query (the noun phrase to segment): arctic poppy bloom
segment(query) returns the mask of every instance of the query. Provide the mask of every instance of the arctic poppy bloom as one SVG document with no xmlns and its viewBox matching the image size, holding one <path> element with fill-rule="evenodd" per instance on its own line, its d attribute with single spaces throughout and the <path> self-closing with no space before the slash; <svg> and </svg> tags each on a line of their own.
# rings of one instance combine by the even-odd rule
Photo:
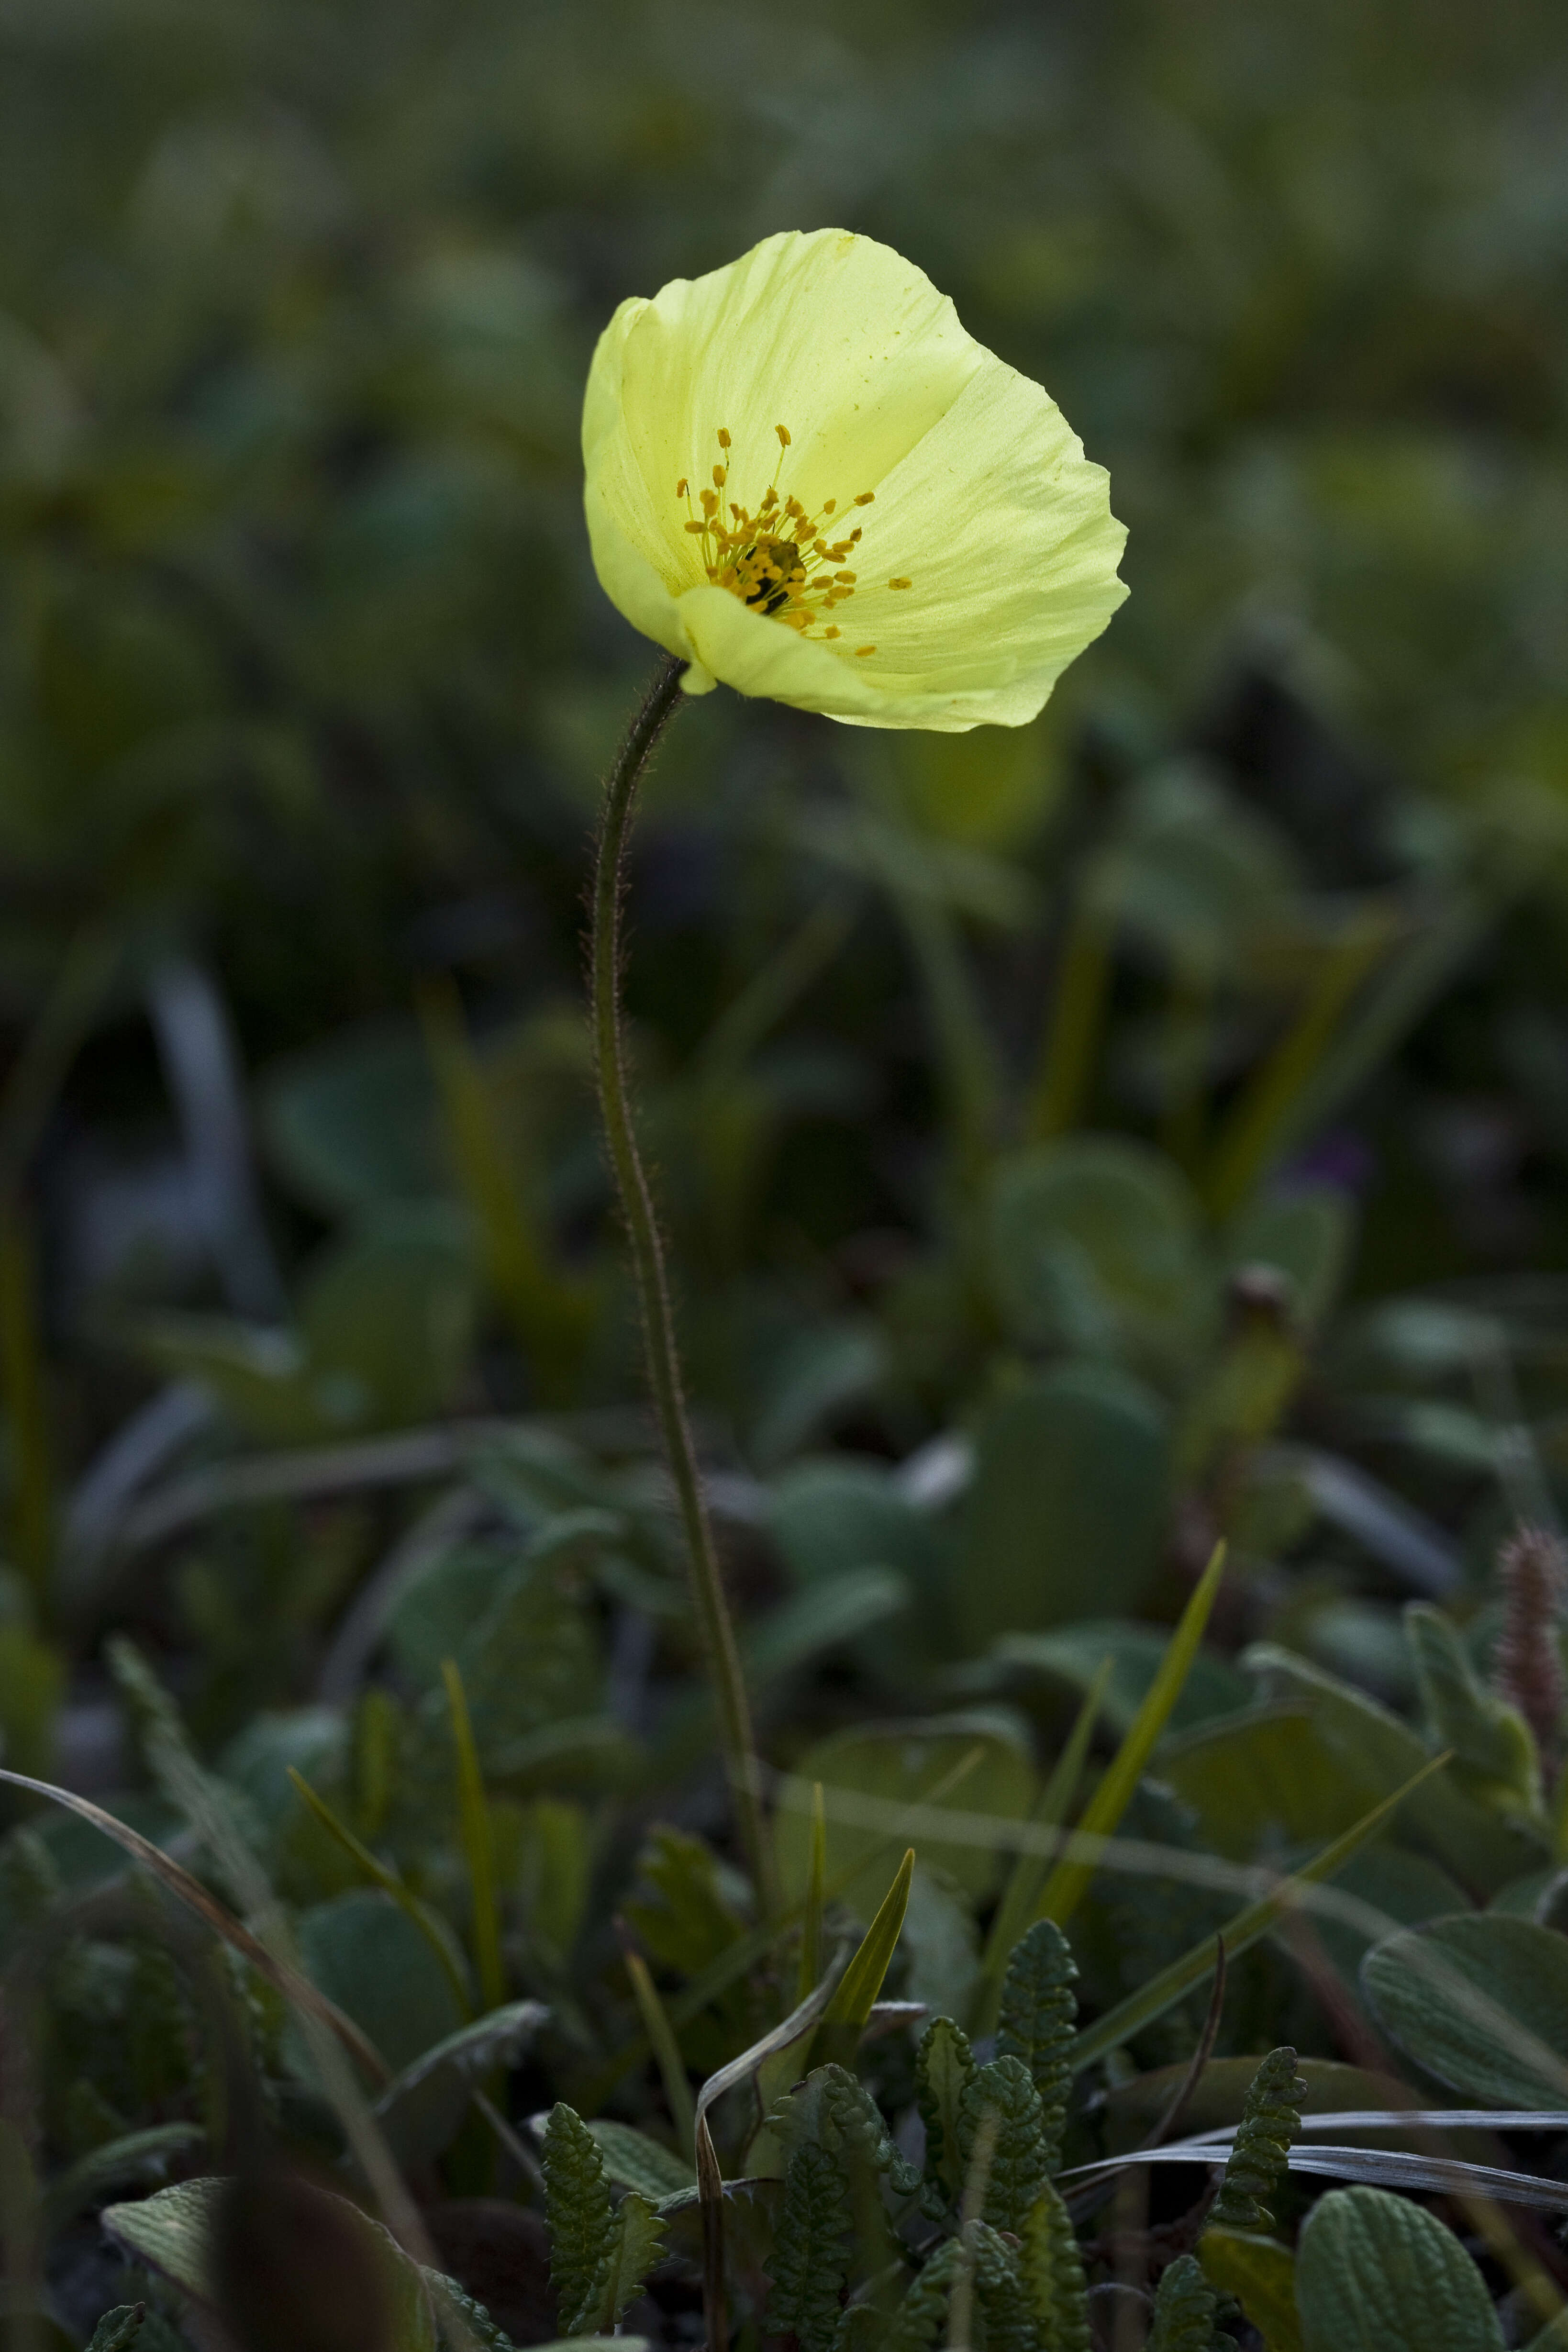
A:
<svg viewBox="0 0 1568 2352">
<path fill-rule="evenodd" d="M 636 627 L 686 664 L 685 691 L 703 693 L 718 682 L 857 725 L 961 731 L 982 723 L 1023 724 L 1037 715 L 1063 669 L 1103 628 L 1126 593 L 1115 571 L 1126 534 L 1109 511 L 1108 485 L 1047 393 L 976 342 L 922 271 L 889 248 L 860 235 L 829 230 L 774 235 L 728 267 L 621 305 L 596 348 L 584 407 L 585 505 L 595 569 L 608 595 Z"/>
</svg>

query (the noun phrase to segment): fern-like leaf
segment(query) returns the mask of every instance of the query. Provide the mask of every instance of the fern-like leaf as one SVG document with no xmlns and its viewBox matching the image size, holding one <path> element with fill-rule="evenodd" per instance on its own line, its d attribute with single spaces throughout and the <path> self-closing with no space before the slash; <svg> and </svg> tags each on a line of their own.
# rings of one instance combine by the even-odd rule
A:
<svg viewBox="0 0 1568 2352">
<path fill-rule="evenodd" d="M 562 2101 L 551 2109 L 544 2136 L 542 2156 L 550 2248 L 551 2278 L 557 2296 L 559 2321 L 564 2335 L 589 2333 L 597 2306 L 599 2284 L 615 2253 L 618 2225 L 599 2147 L 575 2111 Z"/>
<path fill-rule="evenodd" d="M 931 2352 L 946 2326 L 955 2274 L 961 2252 L 958 2240 L 949 2238 L 937 2249 L 910 2286 L 900 2307 L 894 2313 L 883 2340 L 883 2352 Z"/>
<path fill-rule="evenodd" d="M 975 2295 L 983 2319 L 987 2352 L 1039 2352 L 1029 2298 L 1010 2248 L 996 2230 L 980 2221 L 970 2224 L 965 2235 L 974 2267 Z"/>
<path fill-rule="evenodd" d="M 1071 2219 L 1059 2192 L 1048 2183 L 1027 2216 L 1020 2234 L 1019 2269 L 1033 2313 L 1040 2352 L 1090 2352 L 1091 2339 L 1087 2290 L 1080 2251 Z"/>
<path fill-rule="evenodd" d="M 977 2070 L 964 2090 L 959 2105 L 958 2133 L 961 2160 L 966 2175 L 976 2156 L 977 2141 L 988 2116 L 995 2119 L 980 2216 L 994 2227 L 1018 2234 L 1047 2180 L 1047 2149 L 1040 2098 L 1025 2063 L 1017 2056 L 1003 2056 Z"/>
<path fill-rule="evenodd" d="M 1185 2254 L 1172 2263 L 1162 2274 L 1155 2298 L 1154 2322 L 1145 2344 L 1145 2352 L 1217 2352 L 1217 2297 L 1196 2258 Z"/>
<path fill-rule="evenodd" d="M 935 2218 L 960 2195 L 962 2184 L 959 2118 L 962 2097 L 976 2068 L 967 2037 L 951 2020 L 939 2017 L 926 2030 L 918 2045 L 915 2063 L 917 2106 L 925 2130 L 924 2208 Z"/>
<path fill-rule="evenodd" d="M 840 2315 L 840 2294 L 847 2273 L 847 2251 L 852 2218 L 840 2159 L 819 2142 L 809 2139 L 791 2155 L 786 2172 L 785 2193 L 771 2259 L 772 2291 L 764 2325 L 771 2333 L 794 2333 L 803 2352 L 831 2352 Z"/>
<path fill-rule="evenodd" d="M 1216 2226 L 1249 2233 L 1268 2230 L 1273 2218 L 1260 2200 L 1273 2190 L 1285 2167 L 1289 2149 L 1301 2126 L 1301 2102 L 1308 2086 L 1296 2074 L 1297 2056 L 1294 2048 L 1282 2046 L 1270 2053 L 1260 2063 L 1246 2093 L 1242 2116 L 1218 2198 L 1207 2220 Z"/>
<path fill-rule="evenodd" d="M 1035 1923 L 1015 1947 L 1008 1964 L 999 2006 L 997 2040 L 998 2056 L 1015 2056 L 1024 2063 L 1040 2096 L 1048 2170 L 1052 2174 L 1058 2169 L 1071 2075 L 1068 2053 L 1075 2028 L 1078 2003 L 1073 1988 L 1078 1973 L 1066 1937 L 1053 1920 L 1044 1918 Z"/>
</svg>

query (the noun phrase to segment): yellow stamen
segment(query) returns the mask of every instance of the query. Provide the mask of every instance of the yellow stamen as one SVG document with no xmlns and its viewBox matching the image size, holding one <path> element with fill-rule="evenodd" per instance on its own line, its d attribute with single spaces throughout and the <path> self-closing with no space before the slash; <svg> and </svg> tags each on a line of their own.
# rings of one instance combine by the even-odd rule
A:
<svg viewBox="0 0 1568 2352">
<path fill-rule="evenodd" d="M 720 427 L 717 431 L 717 438 L 720 447 L 727 451 L 731 447 L 731 436 L 727 429 Z"/>
<path fill-rule="evenodd" d="M 724 466 L 716 464 L 712 470 L 712 479 L 716 488 L 721 488 L 725 486 L 727 479 L 727 469 Z"/>
<path fill-rule="evenodd" d="M 897 577 L 890 579 L 888 584 L 891 590 L 904 590 L 912 587 L 912 580 L 907 577 Z"/>
<path fill-rule="evenodd" d="M 841 635 L 841 631 L 835 624 L 828 626 L 824 632 L 825 638 L 830 640 L 836 639 Z"/>
<path fill-rule="evenodd" d="M 678 499 L 685 499 L 689 494 L 689 486 L 686 478 L 683 477 L 676 486 L 675 495 Z"/>
<path fill-rule="evenodd" d="M 775 430 L 782 448 L 788 448 L 791 444 L 791 436 L 788 427 L 781 424 L 775 425 Z"/>
<path fill-rule="evenodd" d="M 864 506 L 873 502 L 875 494 L 871 492 L 858 494 L 853 502 L 857 506 Z"/>
<path fill-rule="evenodd" d="M 862 657 L 875 654 L 877 647 L 873 645 L 869 645 L 855 649 L 856 657 Z"/>
</svg>

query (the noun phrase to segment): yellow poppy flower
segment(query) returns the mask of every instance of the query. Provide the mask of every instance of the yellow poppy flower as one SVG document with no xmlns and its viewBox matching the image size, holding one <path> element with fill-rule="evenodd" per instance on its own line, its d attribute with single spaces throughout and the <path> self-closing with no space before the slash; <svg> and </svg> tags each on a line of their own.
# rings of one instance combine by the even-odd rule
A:
<svg viewBox="0 0 1568 2352">
<path fill-rule="evenodd" d="M 584 404 L 585 505 L 593 560 L 605 593 L 636 627 L 687 664 L 685 690 L 705 693 L 716 682 L 859 725 L 963 731 L 981 723 L 1024 724 L 1038 713 L 1063 669 L 1103 628 L 1126 593 L 1115 571 L 1126 533 L 1109 510 L 1107 473 L 1091 462 L 1049 394 L 976 342 L 922 271 L 889 248 L 858 234 L 824 230 L 776 234 L 726 268 L 622 304 L 597 345 Z"/>
</svg>

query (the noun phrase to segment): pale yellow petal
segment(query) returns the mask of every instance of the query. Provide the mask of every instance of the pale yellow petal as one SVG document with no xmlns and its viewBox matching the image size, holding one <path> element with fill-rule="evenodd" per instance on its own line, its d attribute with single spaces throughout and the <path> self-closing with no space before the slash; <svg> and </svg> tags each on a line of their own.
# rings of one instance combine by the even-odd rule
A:
<svg viewBox="0 0 1568 2352">
<path fill-rule="evenodd" d="M 596 570 L 609 594 L 639 629 L 701 669 L 689 684 L 700 691 L 713 679 L 857 724 L 956 730 L 1031 719 L 1066 665 L 1100 632 L 1125 593 L 1114 572 L 1124 534 L 1110 514 L 1105 473 L 1091 464 L 1048 394 L 974 342 L 925 274 L 885 247 L 839 230 L 773 236 L 726 268 L 621 306 L 596 351 L 584 412 L 585 502 Z M 831 614 L 842 633 L 836 645 L 755 611 L 708 581 L 702 541 L 685 526 L 721 458 L 728 471 L 719 493 L 755 514 L 770 480 L 813 512 L 836 500 L 829 540 L 860 525 L 854 593 Z M 674 496 L 683 477 L 691 485 L 692 507 Z M 791 436 L 782 455 L 774 426 L 783 424 Z"/>
</svg>

